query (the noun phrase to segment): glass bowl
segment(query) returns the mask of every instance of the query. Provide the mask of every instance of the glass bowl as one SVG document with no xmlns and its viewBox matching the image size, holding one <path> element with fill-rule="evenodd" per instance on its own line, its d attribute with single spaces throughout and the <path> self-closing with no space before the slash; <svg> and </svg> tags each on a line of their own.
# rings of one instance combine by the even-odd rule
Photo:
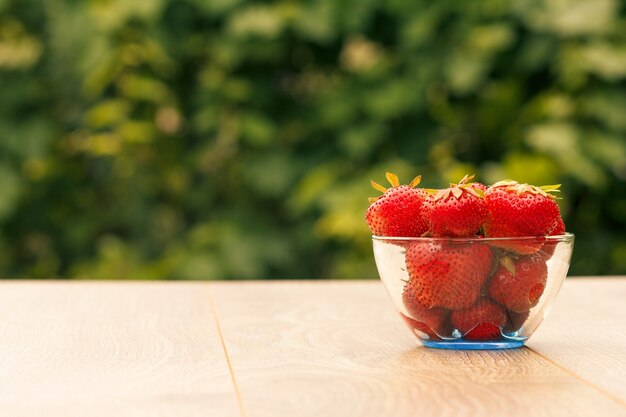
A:
<svg viewBox="0 0 626 417">
<path fill-rule="evenodd" d="M 511 238 L 412 238 L 373 236 L 373 249 L 379 275 L 395 307 L 409 328 L 426 347 L 473 350 L 478 349 L 500 349 L 522 347 L 547 315 L 567 274 L 574 243 L 574 235 L 567 233 L 559 236 Z"/>
</svg>

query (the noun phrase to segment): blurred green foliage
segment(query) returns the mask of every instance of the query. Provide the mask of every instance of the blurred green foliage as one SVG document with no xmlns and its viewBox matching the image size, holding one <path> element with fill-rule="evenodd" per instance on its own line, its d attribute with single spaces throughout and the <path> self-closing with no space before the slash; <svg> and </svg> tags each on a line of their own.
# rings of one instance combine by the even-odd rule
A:
<svg viewBox="0 0 626 417">
<path fill-rule="evenodd" d="M 563 183 L 562 207 L 569 230 L 578 235 L 571 274 L 626 274 L 626 5 L 618 0 L 483 0 L 479 1 L 329 0 L 258 2 L 235 0 L 45 0 L 0 0 L 0 273 L 6 277 L 161 278 L 179 279 L 253 278 L 359 278 L 376 276 L 368 230 L 363 219 L 371 178 L 383 182 L 385 169 L 397 172 L 405 182 L 421 172 L 426 186 L 437 187 L 475 172 L 485 183 L 508 178 L 540 184 Z"/>
</svg>

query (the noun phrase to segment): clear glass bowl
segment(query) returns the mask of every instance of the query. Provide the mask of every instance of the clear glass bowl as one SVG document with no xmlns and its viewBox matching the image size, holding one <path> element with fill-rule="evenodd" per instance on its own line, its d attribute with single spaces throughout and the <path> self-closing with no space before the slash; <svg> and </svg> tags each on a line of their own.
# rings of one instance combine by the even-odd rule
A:
<svg viewBox="0 0 626 417">
<path fill-rule="evenodd" d="M 460 349 L 497 349 L 521 347 L 547 315 L 567 274 L 574 243 L 574 235 L 568 233 L 560 236 L 512 238 L 410 238 L 373 236 L 373 248 L 378 272 L 395 307 L 409 328 L 425 346 L 435 348 Z"/>
</svg>

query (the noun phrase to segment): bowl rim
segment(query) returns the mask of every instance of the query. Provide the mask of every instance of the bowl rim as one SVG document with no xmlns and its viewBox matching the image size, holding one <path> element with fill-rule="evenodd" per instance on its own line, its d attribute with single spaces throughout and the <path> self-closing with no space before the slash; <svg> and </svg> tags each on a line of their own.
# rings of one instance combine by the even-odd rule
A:
<svg viewBox="0 0 626 417">
<path fill-rule="evenodd" d="M 414 241 L 429 242 L 433 241 L 460 242 L 481 242 L 504 241 L 546 241 L 569 242 L 573 242 L 575 237 L 576 236 L 572 233 L 567 232 L 561 235 L 541 236 L 506 237 L 407 237 L 385 236 L 372 235 L 372 241 Z"/>
</svg>

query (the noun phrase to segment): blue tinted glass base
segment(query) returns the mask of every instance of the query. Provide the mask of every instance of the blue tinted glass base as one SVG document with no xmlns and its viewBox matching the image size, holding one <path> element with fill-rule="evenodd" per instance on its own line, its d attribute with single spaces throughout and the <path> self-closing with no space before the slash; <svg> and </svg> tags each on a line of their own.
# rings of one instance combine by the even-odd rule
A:
<svg viewBox="0 0 626 417">
<path fill-rule="evenodd" d="M 518 348 L 524 346 L 524 341 L 516 341 L 512 340 L 502 341 L 466 341 L 462 340 L 454 341 L 428 341 L 422 340 L 421 343 L 425 346 L 431 348 L 461 350 L 490 350 L 505 349 Z"/>
</svg>

